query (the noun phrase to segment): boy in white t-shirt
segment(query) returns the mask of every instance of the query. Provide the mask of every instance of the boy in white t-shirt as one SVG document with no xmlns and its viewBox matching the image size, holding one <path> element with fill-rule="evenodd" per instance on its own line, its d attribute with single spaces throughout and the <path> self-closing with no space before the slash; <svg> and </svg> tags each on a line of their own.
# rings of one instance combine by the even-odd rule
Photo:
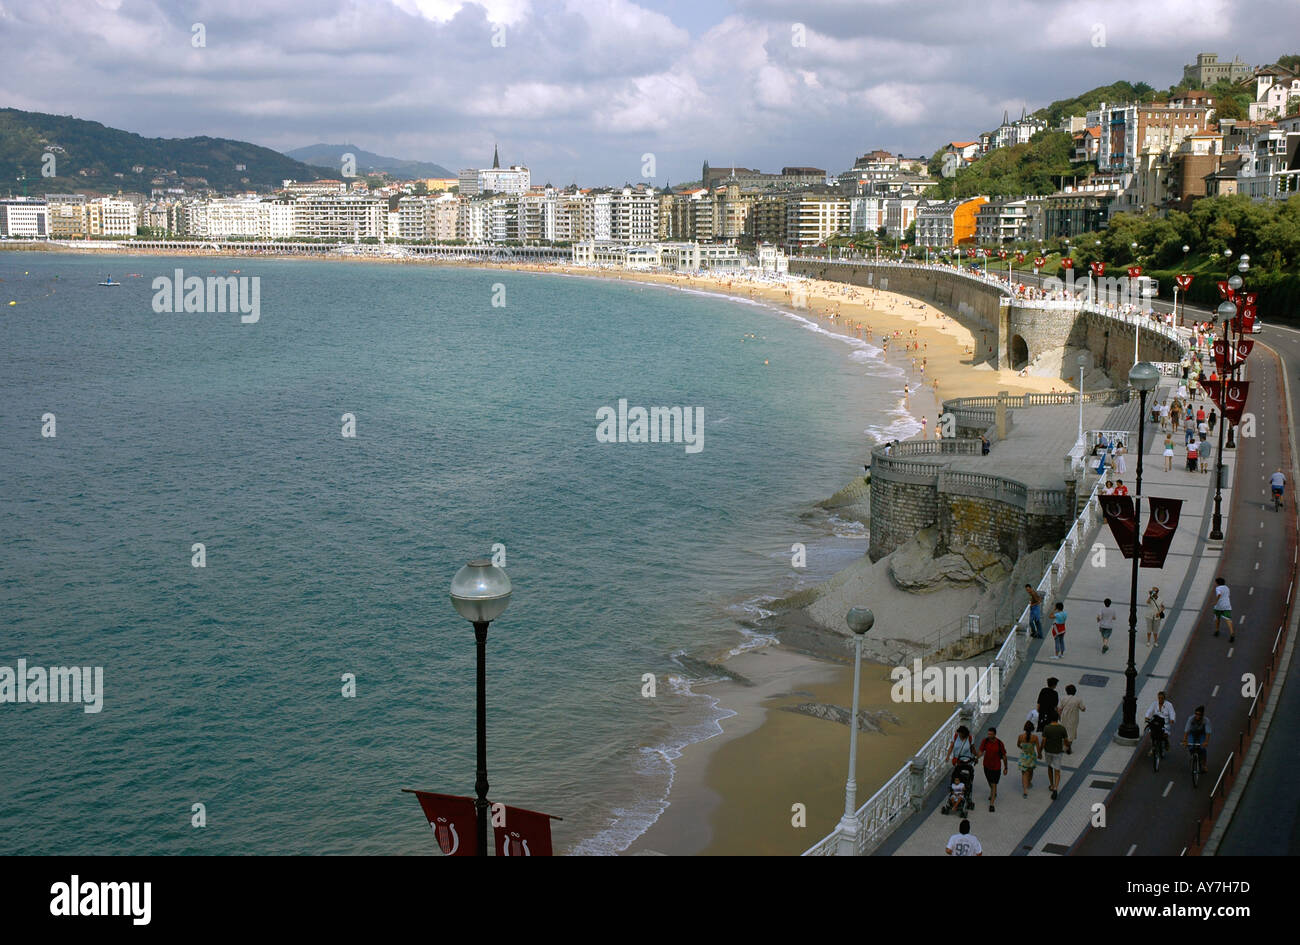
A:
<svg viewBox="0 0 1300 945">
<path fill-rule="evenodd" d="M 1229 642 L 1235 642 L 1235 633 L 1233 623 L 1231 619 L 1231 605 L 1229 588 L 1224 578 L 1216 577 L 1215 600 L 1213 607 L 1215 618 L 1215 629 L 1213 635 L 1217 637 L 1220 633 L 1219 626 L 1221 620 L 1227 624 L 1230 636 Z"/>
<path fill-rule="evenodd" d="M 982 846 L 976 837 L 970 833 L 970 820 L 962 820 L 959 826 L 959 833 L 952 835 L 946 843 L 946 854 L 952 856 L 970 856 L 977 857 L 982 855 Z"/>
</svg>

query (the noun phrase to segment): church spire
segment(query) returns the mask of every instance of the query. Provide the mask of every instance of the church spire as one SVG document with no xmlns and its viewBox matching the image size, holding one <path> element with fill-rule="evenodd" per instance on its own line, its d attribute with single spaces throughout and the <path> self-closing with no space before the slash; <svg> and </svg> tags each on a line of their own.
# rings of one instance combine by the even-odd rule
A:
<svg viewBox="0 0 1300 945">
<path fill-rule="evenodd" d="M 493 169 L 500 169 L 498 149 L 496 144 L 494 142 L 494 152 L 493 163 L 492 165 Z"/>
</svg>

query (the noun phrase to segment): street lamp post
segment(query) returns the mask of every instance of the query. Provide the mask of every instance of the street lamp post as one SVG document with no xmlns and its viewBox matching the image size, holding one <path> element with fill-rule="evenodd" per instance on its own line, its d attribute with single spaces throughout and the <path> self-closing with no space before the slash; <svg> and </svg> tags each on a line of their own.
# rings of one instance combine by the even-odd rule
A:
<svg viewBox="0 0 1300 945">
<path fill-rule="evenodd" d="M 1140 362 L 1129 371 L 1129 384 L 1139 392 L 1140 404 L 1136 474 L 1136 488 L 1134 500 L 1134 543 L 1131 574 L 1129 620 L 1128 660 L 1125 672 L 1126 688 L 1122 706 L 1122 720 L 1117 733 L 1119 738 L 1136 741 L 1141 735 L 1136 719 L 1136 681 L 1135 650 L 1137 627 L 1137 602 L 1141 544 L 1140 520 L 1147 395 L 1158 386 L 1160 371 L 1148 362 Z"/>
<path fill-rule="evenodd" d="M 1077 358 L 1077 363 L 1079 370 L 1079 416 L 1078 435 L 1080 443 L 1083 444 L 1086 454 L 1086 443 L 1083 442 L 1083 431 L 1084 371 L 1087 360 L 1086 355 L 1080 354 Z"/>
<path fill-rule="evenodd" d="M 495 567 L 489 559 L 474 559 L 460 569 L 451 581 L 450 598 L 458 613 L 474 625 L 476 645 L 476 722 L 477 752 L 476 793 L 477 855 L 486 856 L 488 851 L 487 830 L 489 815 L 486 751 L 486 705 L 485 650 L 489 624 L 507 610 L 512 592 L 511 583 L 504 570 Z"/>
<path fill-rule="evenodd" d="M 860 689 L 860 670 L 863 638 L 874 624 L 874 615 L 870 609 L 853 607 L 846 616 L 846 622 L 854 634 L 855 648 L 854 677 L 850 730 L 850 745 L 849 766 L 845 792 L 845 811 L 840 823 L 840 836 L 837 856 L 855 856 L 857 851 L 858 825 L 856 815 L 856 761 L 859 695 Z"/>
<path fill-rule="evenodd" d="M 1239 306 L 1234 302 L 1226 299 L 1218 305 L 1217 313 L 1223 323 L 1223 339 L 1225 350 L 1226 360 L 1220 383 L 1220 390 L 1225 391 L 1229 380 L 1235 379 L 1238 365 L 1236 358 L 1236 345 L 1231 336 L 1232 320 L 1239 315 Z M 1226 411 L 1219 424 L 1218 453 L 1216 457 L 1216 482 L 1215 501 L 1210 540 L 1222 541 L 1224 537 L 1222 522 L 1223 451 L 1225 447 L 1225 427 L 1229 426 Z M 1243 282 L 1242 276 L 1234 274 L 1226 281 L 1234 294 L 1241 289 Z M 1237 267 L 1240 273 L 1249 271 L 1249 256 L 1243 255 Z M 1235 429 L 1228 429 L 1226 448 L 1235 448 Z"/>
</svg>

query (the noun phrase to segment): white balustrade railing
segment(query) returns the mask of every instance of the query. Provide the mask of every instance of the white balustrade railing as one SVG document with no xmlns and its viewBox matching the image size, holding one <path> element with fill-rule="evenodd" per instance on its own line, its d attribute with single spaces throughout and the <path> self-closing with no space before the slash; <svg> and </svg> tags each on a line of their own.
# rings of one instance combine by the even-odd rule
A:
<svg viewBox="0 0 1300 945">
<path fill-rule="evenodd" d="M 979 731 L 993 712 L 983 707 L 1002 704 L 1002 688 L 1011 678 L 1023 658 L 1020 642 L 1029 621 L 1029 609 L 1026 605 L 1014 630 L 1009 633 L 994 657 L 980 675 L 975 689 L 914 756 L 854 813 L 857 825 L 856 853 L 861 856 L 872 851 L 914 812 L 920 810 L 926 797 L 951 770 L 948 752 L 957 728 L 964 724 L 973 732 Z M 1081 555 L 1089 546 L 1102 517 L 1096 498 L 1099 479 L 1036 588 L 1046 603 Z M 837 855 L 841 829 L 837 827 L 806 851 L 804 856 Z"/>
</svg>

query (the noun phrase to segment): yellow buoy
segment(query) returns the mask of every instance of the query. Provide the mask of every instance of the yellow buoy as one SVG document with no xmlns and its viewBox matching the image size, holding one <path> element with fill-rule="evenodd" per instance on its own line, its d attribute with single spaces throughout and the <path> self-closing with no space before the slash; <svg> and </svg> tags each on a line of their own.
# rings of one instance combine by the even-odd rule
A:
<svg viewBox="0 0 1300 945">
<path fill-rule="evenodd" d="M 16 301 L 12 300 L 9 303 L 10 306 L 14 306 L 17 304 Z"/>
</svg>

